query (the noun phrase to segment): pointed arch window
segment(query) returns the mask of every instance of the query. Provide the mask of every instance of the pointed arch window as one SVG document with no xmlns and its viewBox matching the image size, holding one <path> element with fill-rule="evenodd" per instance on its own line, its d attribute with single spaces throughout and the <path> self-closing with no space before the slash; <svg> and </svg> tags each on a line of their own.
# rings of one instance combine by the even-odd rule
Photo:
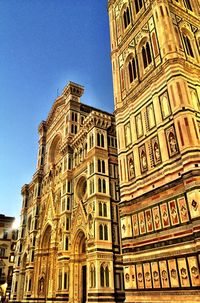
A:
<svg viewBox="0 0 200 303">
<path fill-rule="evenodd" d="M 150 48 L 149 42 L 147 41 L 145 45 L 142 46 L 142 55 L 144 70 L 150 63 L 151 65 L 152 59 Z"/>
<path fill-rule="evenodd" d="M 189 40 L 188 36 L 183 34 L 183 37 L 185 45 L 186 51 L 188 55 L 194 58 L 194 55 L 190 39 Z"/>
<path fill-rule="evenodd" d="M 130 11 L 128 6 L 124 11 L 123 13 L 123 17 L 124 29 L 126 29 L 130 23 Z"/>
<path fill-rule="evenodd" d="M 102 205 L 103 207 L 102 202 L 99 202 L 99 216 L 102 216 L 103 214 L 103 210 L 102 207 L 103 209 Z"/>
<path fill-rule="evenodd" d="M 100 270 L 100 275 L 101 287 L 104 287 L 104 268 L 102 264 Z"/>
<path fill-rule="evenodd" d="M 185 4 L 186 8 L 190 10 L 191 11 L 193 11 L 190 0 L 185 0 Z"/>
<path fill-rule="evenodd" d="M 103 226 L 101 223 L 99 226 L 99 239 L 102 240 L 103 240 Z"/>
<path fill-rule="evenodd" d="M 129 61 L 128 65 L 129 81 L 131 83 L 137 78 L 136 65 L 136 60 L 137 59 L 133 58 Z"/>
<path fill-rule="evenodd" d="M 109 287 L 109 270 L 108 265 L 102 264 L 100 268 L 100 275 L 101 287 Z"/>
<path fill-rule="evenodd" d="M 107 225 L 104 225 L 104 240 L 108 240 L 108 229 Z"/>
<path fill-rule="evenodd" d="M 70 199 L 71 198 L 67 197 L 67 205 L 66 209 L 69 210 L 70 210 Z"/>
<path fill-rule="evenodd" d="M 143 5 L 143 0 L 135 0 L 135 6 L 136 14 L 140 11 Z"/>
</svg>

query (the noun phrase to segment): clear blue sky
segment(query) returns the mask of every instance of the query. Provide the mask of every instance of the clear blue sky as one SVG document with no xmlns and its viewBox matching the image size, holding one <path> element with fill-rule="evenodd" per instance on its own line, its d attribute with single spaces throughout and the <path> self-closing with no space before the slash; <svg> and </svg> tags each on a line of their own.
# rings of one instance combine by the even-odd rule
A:
<svg viewBox="0 0 200 303">
<path fill-rule="evenodd" d="M 45 120 L 50 109 L 57 95 L 57 88 L 61 92 L 66 83 L 71 80 L 85 86 L 85 92 L 81 102 L 112 112 L 114 108 L 113 103 L 112 78 L 110 59 L 110 51 L 109 30 L 107 10 L 107 0 L 9 0 L 0 0 L 0 119 L 0 213 L 12 216 L 19 217 L 21 205 L 21 188 L 23 184 L 29 183 L 36 168 L 38 141 L 37 129 L 41 120 Z"/>
</svg>

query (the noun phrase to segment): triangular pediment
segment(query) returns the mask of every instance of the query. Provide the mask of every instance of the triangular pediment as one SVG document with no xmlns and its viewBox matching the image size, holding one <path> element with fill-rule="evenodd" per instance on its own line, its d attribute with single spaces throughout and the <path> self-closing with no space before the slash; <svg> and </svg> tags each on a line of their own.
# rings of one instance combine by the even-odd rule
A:
<svg viewBox="0 0 200 303">
<path fill-rule="evenodd" d="M 76 209 L 73 213 L 72 222 L 71 227 L 72 225 L 71 234 L 71 240 L 73 240 L 74 236 L 77 232 L 80 228 L 81 229 L 86 232 L 87 226 L 87 217 L 82 201 L 80 200 Z"/>
<path fill-rule="evenodd" d="M 47 125 L 50 126 L 56 119 L 56 118 L 60 116 L 60 114 L 63 110 L 65 103 L 65 101 L 63 97 L 59 97 L 54 103 L 50 111 L 46 121 Z"/>
</svg>

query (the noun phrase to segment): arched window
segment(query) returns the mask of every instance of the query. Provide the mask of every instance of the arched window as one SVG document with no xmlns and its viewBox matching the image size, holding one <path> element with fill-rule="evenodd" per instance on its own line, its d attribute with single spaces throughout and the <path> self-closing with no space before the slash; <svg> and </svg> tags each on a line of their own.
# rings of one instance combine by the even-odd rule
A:
<svg viewBox="0 0 200 303">
<path fill-rule="evenodd" d="M 90 134 L 89 139 L 89 148 L 91 149 L 93 147 L 94 143 L 93 134 Z"/>
<path fill-rule="evenodd" d="M 100 277 L 101 287 L 104 287 L 104 269 L 103 265 L 101 265 L 100 270 Z"/>
<path fill-rule="evenodd" d="M 99 226 L 99 239 L 102 240 L 103 240 L 103 226 L 101 223 Z"/>
<path fill-rule="evenodd" d="M 20 256 L 19 256 L 17 265 L 20 266 L 21 260 Z"/>
<path fill-rule="evenodd" d="M 125 30 L 127 28 L 130 23 L 130 12 L 128 6 L 125 11 L 124 9 L 123 17 L 124 27 Z"/>
<path fill-rule="evenodd" d="M 66 218 L 66 230 L 69 230 L 70 225 L 70 221 L 69 218 Z"/>
<path fill-rule="evenodd" d="M 142 50 L 142 55 L 144 68 L 148 67 L 147 66 L 147 60 L 145 47 L 143 45 Z"/>
<path fill-rule="evenodd" d="M 70 199 L 71 198 L 67 197 L 67 205 L 66 209 L 69 210 L 70 210 Z"/>
<path fill-rule="evenodd" d="M 61 290 L 62 288 L 62 271 L 63 270 L 59 269 L 58 278 L 58 290 Z"/>
<path fill-rule="evenodd" d="M 135 9 L 137 14 L 141 9 L 143 5 L 143 1 L 141 0 L 135 0 Z"/>
<path fill-rule="evenodd" d="M 129 78 L 130 83 L 134 82 L 133 81 L 133 76 L 132 65 L 130 61 L 128 64 Z"/>
<path fill-rule="evenodd" d="M 98 172 L 101 172 L 101 162 L 98 158 Z"/>
<path fill-rule="evenodd" d="M 104 240 L 108 240 L 108 229 L 107 225 L 104 225 Z"/>
<path fill-rule="evenodd" d="M 102 180 L 103 184 L 103 193 L 106 193 L 106 182 L 103 178 L 103 182 Z"/>
<path fill-rule="evenodd" d="M 192 8 L 190 1 L 191 0 L 185 0 L 185 4 L 186 8 L 190 10 L 191 11 L 193 11 Z"/>
<path fill-rule="evenodd" d="M 29 291 L 31 291 L 32 281 L 33 280 L 29 279 L 28 290 Z"/>
<path fill-rule="evenodd" d="M 105 173 L 105 162 L 106 161 L 102 160 L 102 173 Z"/>
<path fill-rule="evenodd" d="M 101 147 L 104 147 L 104 136 L 105 135 L 101 134 Z"/>
<path fill-rule="evenodd" d="M 99 177 L 98 182 L 98 192 L 101 192 L 101 179 Z"/>
<path fill-rule="evenodd" d="M 107 217 L 107 206 L 105 202 L 103 205 L 103 209 L 104 217 Z"/>
<path fill-rule="evenodd" d="M 68 250 L 69 242 L 69 240 L 67 236 L 65 239 L 65 250 Z"/>
<path fill-rule="evenodd" d="M 109 271 L 108 266 L 106 266 L 105 271 L 105 277 L 106 283 L 106 287 L 109 287 Z"/>
<path fill-rule="evenodd" d="M 136 65 L 136 60 L 137 59 L 133 58 L 129 61 L 128 65 L 129 81 L 131 83 L 137 78 Z"/>
<path fill-rule="evenodd" d="M 66 271 L 64 274 L 64 289 L 68 289 L 68 274 Z"/>
<path fill-rule="evenodd" d="M 188 55 L 194 58 L 194 54 L 192 48 L 191 42 L 187 35 L 183 34 L 183 37 L 185 45 L 186 51 Z"/>
<path fill-rule="evenodd" d="M 142 46 L 142 55 L 144 70 L 152 61 L 152 60 L 150 48 L 149 42 L 147 41 L 145 45 Z"/>
<path fill-rule="evenodd" d="M 100 277 L 101 287 L 109 287 L 109 270 L 108 265 L 102 264 L 100 268 Z"/>
<path fill-rule="evenodd" d="M 97 146 L 101 146 L 100 139 L 100 135 L 101 134 L 97 133 Z"/>
<path fill-rule="evenodd" d="M 102 202 L 99 202 L 99 216 L 102 216 L 103 215 L 102 206 Z"/>
</svg>

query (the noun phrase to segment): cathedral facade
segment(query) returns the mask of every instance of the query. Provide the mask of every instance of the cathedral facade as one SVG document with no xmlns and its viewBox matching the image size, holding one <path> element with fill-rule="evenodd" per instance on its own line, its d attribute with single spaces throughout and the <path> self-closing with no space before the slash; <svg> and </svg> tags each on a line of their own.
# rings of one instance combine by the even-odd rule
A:
<svg viewBox="0 0 200 303">
<path fill-rule="evenodd" d="M 81 103 L 80 99 L 84 91 L 82 86 L 71 82 L 65 87 L 61 96 L 56 99 L 48 116 L 39 126 L 39 147 L 37 169 L 31 182 L 23 186 L 22 191 L 23 201 L 13 280 L 11 302 L 64 302 L 77 303 L 96 302 L 159 303 L 163 302 L 192 303 L 199 302 L 200 276 L 200 98 L 200 37 L 199 20 L 200 8 L 198 0 L 108 0 L 108 10 L 110 23 L 111 53 L 114 90 L 115 116 Z"/>
<path fill-rule="evenodd" d="M 13 280 L 11 300 L 15 302 L 71 302 L 76 303 L 95 302 L 114 302 L 123 300 L 123 283 L 122 262 L 120 252 L 120 241 L 118 225 L 118 209 L 119 197 L 117 147 L 114 116 L 81 103 L 80 98 L 84 90 L 80 85 L 70 82 L 64 89 L 62 95 L 56 99 L 46 120 L 39 125 L 39 147 L 37 169 L 31 182 L 23 186 L 22 190 L 23 202 L 21 213 L 21 222 L 17 244 L 15 266 Z"/>
<path fill-rule="evenodd" d="M 118 157 L 120 188 L 120 218 L 125 294 L 125 302 L 199 302 L 199 296 L 200 278 L 199 274 L 200 254 L 200 55 L 200 30 L 199 26 L 200 4 L 198 0 L 108 0 L 108 7 L 110 24 L 111 52 L 113 76 L 116 125 L 118 146 Z"/>
</svg>

